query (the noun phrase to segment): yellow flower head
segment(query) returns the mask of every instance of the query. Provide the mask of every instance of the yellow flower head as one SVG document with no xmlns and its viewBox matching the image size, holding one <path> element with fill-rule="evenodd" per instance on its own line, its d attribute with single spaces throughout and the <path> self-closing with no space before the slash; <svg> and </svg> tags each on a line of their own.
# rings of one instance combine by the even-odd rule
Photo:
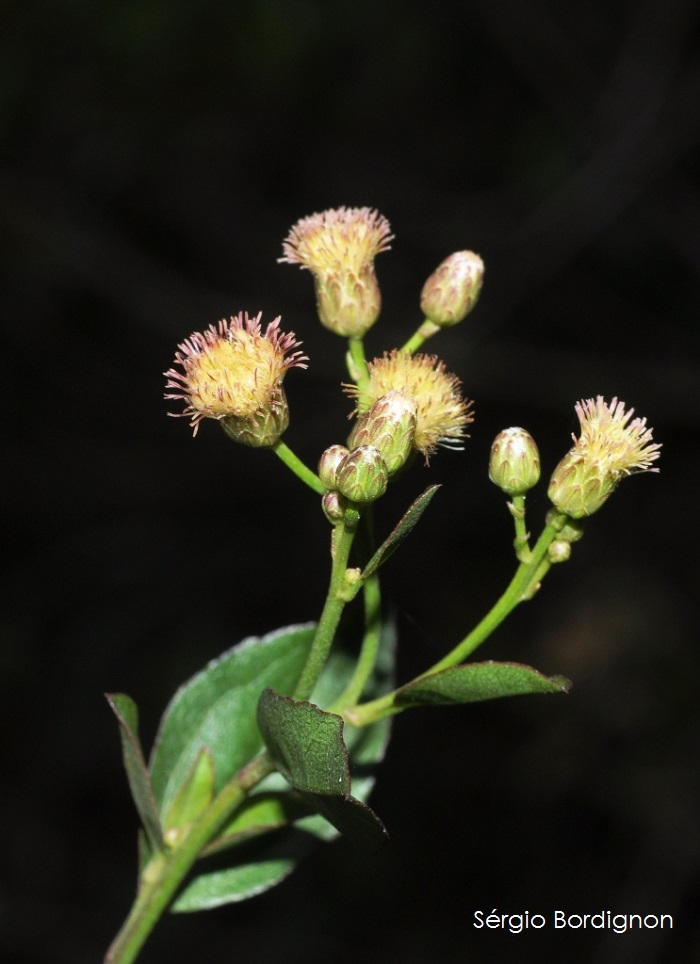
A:
<svg viewBox="0 0 700 964">
<path fill-rule="evenodd" d="M 345 386 L 346 391 L 356 397 L 356 414 L 363 414 L 390 391 L 395 390 L 416 403 L 416 426 L 413 446 L 428 459 L 440 446 L 458 449 L 466 436 L 465 427 L 473 421 L 472 402 L 461 395 L 461 381 L 453 374 L 446 372 L 444 363 L 435 356 L 424 354 L 411 355 L 407 352 L 395 350 L 368 364 L 370 376 L 367 388 L 360 392 L 355 385 Z"/>
<path fill-rule="evenodd" d="M 371 208 L 341 208 L 329 210 L 303 218 L 294 225 L 283 245 L 283 256 L 280 261 L 298 265 L 313 272 L 315 283 L 319 316 L 323 325 L 337 334 L 348 337 L 360 337 L 376 322 L 381 306 L 381 297 L 374 269 L 374 257 L 389 248 L 393 237 L 388 220 Z"/>
<path fill-rule="evenodd" d="M 659 472 L 652 464 L 659 457 L 661 445 L 652 441 L 652 429 L 647 427 L 645 418 L 632 418 L 635 409 L 625 410 L 624 403 L 615 398 L 608 404 L 601 395 L 594 399 L 583 400 L 575 405 L 580 424 L 580 438 L 573 436 L 574 446 L 561 461 L 553 473 L 549 489 L 549 498 L 558 509 L 573 518 L 582 518 L 598 510 L 625 476 L 646 471 Z"/>
<path fill-rule="evenodd" d="M 300 345 L 293 332 L 285 333 L 279 330 L 280 317 L 275 318 L 263 331 L 260 323 L 261 313 L 252 318 L 242 312 L 229 320 L 222 320 L 202 333 L 196 332 L 178 346 L 175 362 L 182 370 L 172 368 L 166 372 L 166 388 L 175 390 L 164 397 L 186 402 L 184 412 L 170 414 L 190 417 L 195 436 L 203 418 L 221 419 L 227 432 L 246 444 L 259 445 L 273 444 L 287 425 L 288 411 L 282 381 L 288 369 L 295 366 L 305 367 L 306 357 L 299 351 L 292 351 Z M 244 437 L 239 437 L 240 431 L 244 430 Z"/>
</svg>

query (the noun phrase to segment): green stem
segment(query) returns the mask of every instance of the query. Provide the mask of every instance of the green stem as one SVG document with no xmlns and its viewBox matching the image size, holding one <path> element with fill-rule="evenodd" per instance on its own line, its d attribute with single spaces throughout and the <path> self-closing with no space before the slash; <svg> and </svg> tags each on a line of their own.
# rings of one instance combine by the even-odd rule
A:
<svg viewBox="0 0 700 964">
<path fill-rule="evenodd" d="M 136 959 L 137 955 L 204 847 L 228 821 L 235 810 L 243 801 L 247 793 L 275 768 L 268 755 L 264 752 L 244 768 L 224 787 L 182 838 L 167 852 L 157 854 L 146 867 L 142 875 L 140 889 L 127 919 L 107 952 L 104 964 L 129 964 Z"/>
<path fill-rule="evenodd" d="M 378 575 L 374 574 L 366 580 L 363 587 L 365 616 L 365 630 L 358 660 L 350 680 L 342 693 L 334 702 L 328 711 L 339 713 L 346 707 L 354 704 L 361 696 L 365 686 L 375 667 L 381 639 L 381 595 Z"/>
<path fill-rule="evenodd" d="M 326 489 L 316 474 L 306 466 L 283 441 L 280 438 L 271 448 L 288 467 L 307 485 L 317 493 L 321 495 L 325 494 Z"/>
<path fill-rule="evenodd" d="M 360 396 L 366 393 L 369 381 L 369 372 L 365 356 L 363 338 L 350 337 L 348 343 L 347 365 L 350 376 L 357 385 Z"/>
<path fill-rule="evenodd" d="M 341 521 L 335 528 L 333 534 L 332 550 L 333 560 L 329 588 L 324 606 L 306 663 L 293 696 L 297 700 L 308 700 L 327 660 L 344 607 L 348 600 L 346 589 L 346 573 L 349 556 L 356 530 L 356 524 L 349 525 L 347 521 Z"/>
<path fill-rule="evenodd" d="M 504 593 L 474 629 L 446 656 L 416 678 L 414 682 L 458 664 L 478 648 L 520 603 L 532 597 L 538 584 L 550 567 L 546 552 L 567 518 L 557 513 L 545 527 L 527 561 L 521 562 L 513 578 Z M 402 711 L 403 707 L 394 704 L 396 690 L 378 699 L 345 711 L 344 716 L 353 726 L 364 726 L 383 718 Z"/>
<path fill-rule="evenodd" d="M 525 494 L 514 496 L 512 502 L 508 503 L 508 507 L 514 520 L 515 528 L 515 532 L 514 547 L 516 556 L 520 562 L 526 562 L 529 557 L 529 533 L 526 526 Z"/>
<path fill-rule="evenodd" d="M 401 348 L 401 351 L 406 352 L 412 355 L 431 337 L 441 330 L 440 327 L 428 319 L 425 319 L 416 331 Z"/>
<path fill-rule="evenodd" d="M 364 633 L 359 656 L 352 675 L 344 690 L 329 709 L 333 712 L 340 712 L 343 708 L 354 705 L 360 698 L 366 684 L 374 669 L 381 640 L 381 594 L 379 576 L 375 573 L 365 579 L 363 586 L 364 612 Z M 373 528 L 373 506 L 369 505 L 362 514 L 359 525 L 357 548 L 364 569 L 375 551 L 375 540 Z"/>
</svg>

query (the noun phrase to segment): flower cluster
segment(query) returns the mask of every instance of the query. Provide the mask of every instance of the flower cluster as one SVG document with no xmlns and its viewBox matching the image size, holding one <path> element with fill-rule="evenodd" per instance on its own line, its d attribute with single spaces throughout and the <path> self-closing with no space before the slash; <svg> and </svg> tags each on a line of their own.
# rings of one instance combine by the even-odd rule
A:
<svg viewBox="0 0 700 964">
<path fill-rule="evenodd" d="M 374 268 L 374 257 L 388 249 L 393 238 L 389 222 L 374 209 L 341 207 L 302 218 L 291 229 L 283 245 L 283 261 L 299 265 L 314 274 L 319 318 L 329 330 L 349 338 L 348 365 L 353 382 L 342 387 L 354 399 L 356 420 L 346 445 L 332 445 L 321 459 L 317 477 L 277 442 L 289 424 L 289 409 L 282 382 L 289 367 L 307 367 L 294 333 L 281 332 L 279 316 L 262 330 L 260 314 L 252 318 L 242 312 L 186 339 L 179 347 L 174 367 L 166 371 L 168 398 L 183 401 L 195 434 L 203 418 L 216 419 L 232 439 L 254 447 L 274 447 L 316 491 L 326 492 L 324 504 L 329 517 L 341 511 L 339 498 L 358 503 L 374 501 L 417 451 L 427 460 L 441 447 L 460 449 L 473 419 L 473 402 L 463 395 L 460 381 L 435 354 L 416 353 L 427 338 L 462 321 L 478 301 L 483 281 L 484 261 L 472 251 L 457 251 L 443 261 L 424 284 L 420 299 L 425 321 L 402 349 L 390 350 L 367 364 L 360 340 L 378 317 L 381 299 Z M 573 446 L 554 471 L 547 492 L 556 510 L 577 521 L 597 511 L 626 475 L 653 470 L 661 446 L 653 442 L 651 428 L 615 397 L 609 404 L 600 396 L 576 404 L 581 431 Z M 499 434 L 492 447 L 489 472 L 492 481 L 510 496 L 521 497 L 539 480 L 540 466 L 536 443 L 523 428 L 511 428 Z"/>
</svg>

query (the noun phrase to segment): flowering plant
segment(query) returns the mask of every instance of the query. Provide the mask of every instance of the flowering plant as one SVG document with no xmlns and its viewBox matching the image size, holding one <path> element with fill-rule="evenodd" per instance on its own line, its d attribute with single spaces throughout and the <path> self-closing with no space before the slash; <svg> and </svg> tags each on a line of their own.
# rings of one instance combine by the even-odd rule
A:
<svg viewBox="0 0 700 964">
<path fill-rule="evenodd" d="M 141 824 L 139 882 L 135 903 L 105 958 L 112 963 L 133 961 L 163 912 L 203 910 L 254 896 L 286 878 L 314 842 L 342 834 L 367 851 L 377 851 L 386 842 L 386 828 L 366 802 L 389 739 L 389 718 L 412 707 L 466 703 L 529 693 L 563 693 L 571 686 L 562 676 L 547 676 L 519 662 L 465 661 L 518 605 L 534 596 L 552 565 L 568 560 L 588 516 L 599 510 L 625 475 L 653 470 L 660 448 L 647 425 L 619 400 L 587 399 L 575 405 L 582 431 L 551 477 L 548 494 L 552 504 L 539 537 L 532 541 L 526 523 L 526 494 L 540 479 L 540 458 L 534 439 L 520 426 L 501 431 L 490 450 L 489 477 L 505 493 L 514 522 L 516 567 L 511 583 L 481 621 L 436 663 L 397 688 L 393 682 L 393 630 L 382 614 L 379 572 L 425 513 L 439 486 L 425 488 L 379 546 L 373 538 L 373 505 L 420 456 L 426 466 L 441 448 L 461 449 L 474 416 L 473 403 L 464 396 L 460 380 L 437 357 L 419 351 L 430 337 L 461 322 L 476 305 L 483 281 L 482 258 L 470 251 L 452 253 L 436 270 L 422 289 L 423 321 L 404 345 L 368 362 L 362 339 L 379 315 L 381 299 L 373 261 L 393 240 L 387 220 L 373 210 L 340 208 L 302 219 L 290 230 L 281 259 L 313 272 L 319 318 L 326 328 L 347 340 L 348 383 L 342 387 L 354 404 L 354 422 L 347 438 L 328 446 L 313 471 L 282 440 L 291 419 L 282 381 L 290 370 L 307 364 L 295 334 L 282 331 L 280 317 L 267 324 L 243 312 L 183 341 L 166 376 L 167 399 L 182 403 L 195 435 L 205 420 L 218 421 L 229 438 L 248 446 L 271 449 L 317 498 L 331 528 L 329 588 L 318 623 L 285 627 L 260 638 L 247 639 L 212 662 L 179 689 L 164 714 L 148 764 L 139 742 L 137 705 L 123 693 L 107 696 L 120 726 L 124 765 Z M 337 645 L 343 611 L 358 595 L 363 599 L 364 627 L 355 659 Z"/>
</svg>

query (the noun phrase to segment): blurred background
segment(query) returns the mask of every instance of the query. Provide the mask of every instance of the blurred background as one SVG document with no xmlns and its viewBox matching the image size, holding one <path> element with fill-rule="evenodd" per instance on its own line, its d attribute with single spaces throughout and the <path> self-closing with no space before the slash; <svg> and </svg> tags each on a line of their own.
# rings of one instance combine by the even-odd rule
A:
<svg viewBox="0 0 700 964">
<path fill-rule="evenodd" d="M 425 278 L 452 250 L 476 249 L 488 266 L 482 299 L 468 322 L 428 343 L 462 379 L 478 415 L 464 453 L 442 452 L 404 477 L 377 509 L 382 535 L 428 483 L 444 483 L 425 518 L 386 570 L 385 593 L 399 623 L 399 679 L 407 680 L 454 645 L 501 592 L 513 569 L 511 520 L 486 471 L 491 440 L 504 426 L 524 425 L 539 442 L 546 477 L 569 445 L 578 398 L 617 395 L 647 418 L 664 446 L 660 473 L 627 480 L 536 598 L 499 630 L 482 657 L 520 660 L 575 681 L 569 697 L 534 697 L 401 716 L 372 801 L 392 839 L 376 859 L 355 852 L 342 841 L 320 851 L 281 887 L 242 905 L 162 920 L 143 955 L 143 962 L 306 961 L 535 961 L 547 956 L 596 964 L 696 960 L 700 954 L 700 817 L 696 514 L 699 432 L 700 110 L 699 10 L 692 0 L 557 3 L 553 0 L 356 0 L 349 5 L 300 0 L 167 2 L 163 0 L 5 2 L 0 13 L 0 258 L 5 400 L 1 681 L 3 746 L 0 957 L 25 964 L 98 962 L 130 906 L 135 884 L 137 822 L 123 775 L 116 727 L 102 693 L 122 690 L 138 701 L 146 746 L 173 690 L 206 662 L 245 636 L 317 617 L 325 592 L 329 532 L 316 500 L 270 454 L 235 446 L 210 422 L 193 441 L 185 421 L 166 418 L 162 375 L 184 337 L 242 309 L 277 316 L 302 339 L 311 365 L 286 379 L 293 420 L 285 439 L 309 463 L 347 431 L 342 343 L 316 323 L 310 275 L 276 261 L 288 229 L 299 217 L 337 205 L 377 207 L 390 221 L 397 239 L 377 263 L 385 309 L 366 342 L 371 356 L 403 342 L 419 321 L 418 296 Z M 673 913 L 674 931 L 501 934 L 473 928 L 474 910 Z M 530 497 L 530 527 L 538 530 L 547 507 L 544 484 Z"/>
</svg>

